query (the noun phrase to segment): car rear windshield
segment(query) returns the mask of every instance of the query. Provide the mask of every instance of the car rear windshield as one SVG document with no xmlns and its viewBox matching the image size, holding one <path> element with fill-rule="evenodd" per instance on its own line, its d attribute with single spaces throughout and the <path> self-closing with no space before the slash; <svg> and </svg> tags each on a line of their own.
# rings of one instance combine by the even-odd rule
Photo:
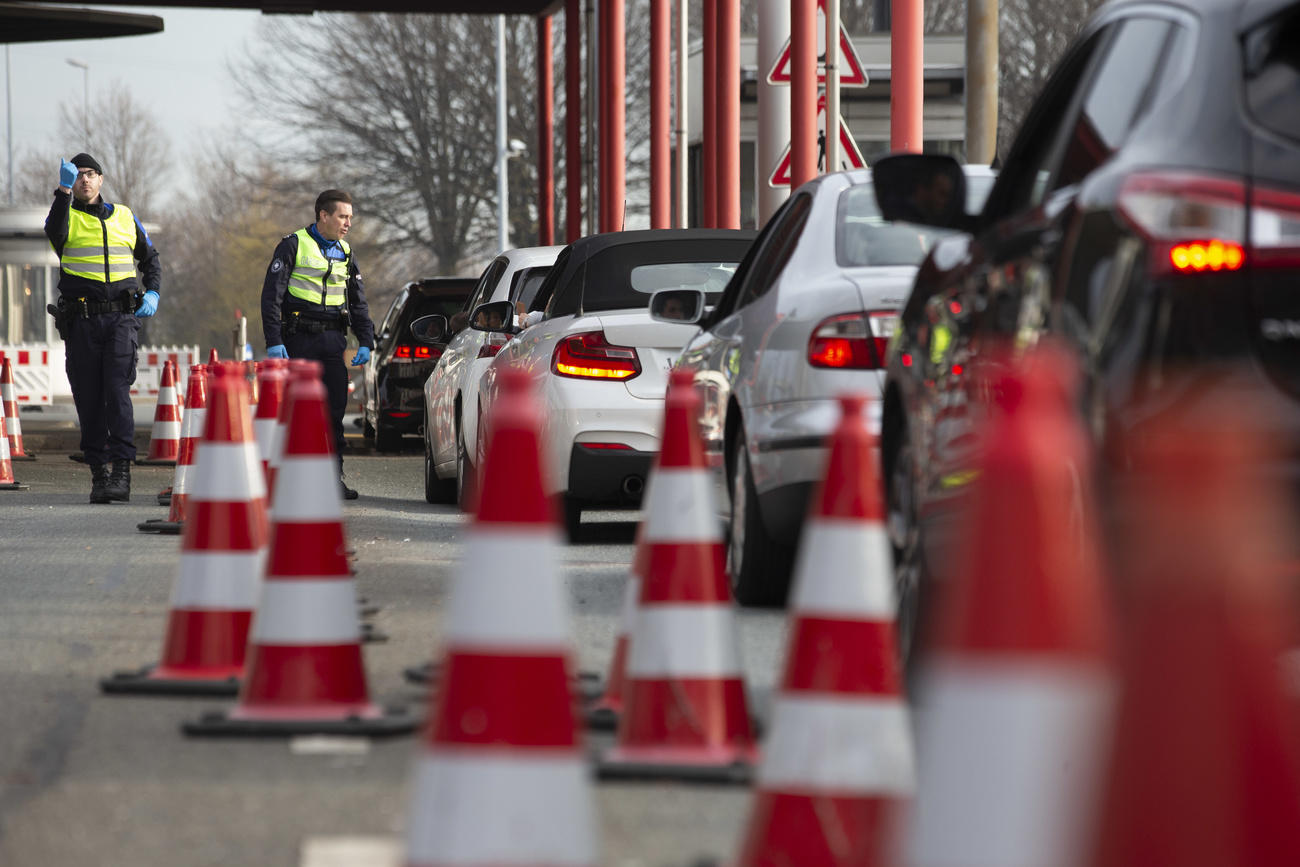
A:
<svg viewBox="0 0 1300 867">
<path fill-rule="evenodd" d="M 740 239 L 711 239 L 660 241 L 617 245 L 594 253 L 576 278 L 583 281 L 582 310 L 645 309 L 653 292 L 666 288 L 699 288 L 716 299 L 751 243 L 751 238 Z"/>
<path fill-rule="evenodd" d="M 413 296 L 408 306 L 414 311 L 406 315 L 407 321 L 412 321 L 416 318 L 432 314 L 440 314 L 449 317 L 462 310 L 468 295 L 423 296 L 418 294 Z"/>
<path fill-rule="evenodd" d="M 1252 31 L 1245 40 L 1246 66 L 1245 92 L 1248 108 L 1254 119 L 1269 130 L 1300 141 L 1300 6 L 1293 6 L 1286 12 Z"/>
<path fill-rule="evenodd" d="M 836 255 L 838 263 L 844 267 L 895 266 L 918 265 L 938 237 L 948 233 L 943 230 L 904 223 L 887 222 L 880 216 L 873 190 L 869 185 L 859 185 L 848 190 L 841 197 L 837 224 Z"/>
</svg>

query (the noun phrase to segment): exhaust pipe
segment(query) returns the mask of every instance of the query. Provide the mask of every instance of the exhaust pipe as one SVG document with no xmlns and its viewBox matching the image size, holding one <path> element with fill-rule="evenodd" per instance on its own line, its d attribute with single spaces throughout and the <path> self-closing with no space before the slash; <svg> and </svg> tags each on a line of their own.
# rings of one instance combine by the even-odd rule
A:
<svg viewBox="0 0 1300 867">
<path fill-rule="evenodd" d="M 641 476 L 635 475 L 629 475 L 622 480 L 621 487 L 623 493 L 628 496 L 633 497 L 640 496 L 644 488 L 644 480 Z"/>
</svg>

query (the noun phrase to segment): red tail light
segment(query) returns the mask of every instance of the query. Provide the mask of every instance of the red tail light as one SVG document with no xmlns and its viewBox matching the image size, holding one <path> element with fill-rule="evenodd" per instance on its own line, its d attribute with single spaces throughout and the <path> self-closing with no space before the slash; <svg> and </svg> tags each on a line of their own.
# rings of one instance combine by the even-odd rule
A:
<svg viewBox="0 0 1300 867">
<path fill-rule="evenodd" d="M 578 444 L 581 448 L 594 451 L 613 451 L 632 450 L 632 446 L 622 443 L 600 442 L 583 442 Z"/>
<path fill-rule="evenodd" d="M 1119 211 L 1151 245 L 1150 268 L 1156 275 L 1240 270 L 1246 262 L 1246 187 L 1240 180 L 1176 172 L 1136 173 L 1125 180 L 1119 195 Z"/>
<path fill-rule="evenodd" d="M 435 360 L 441 357 L 444 351 L 440 348 L 421 345 L 398 344 L 394 349 L 393 361 L 406 361 Z"/>
<path fill-rule="evenodd" d="M 881 369 L 884 365 L 888 343 L 898 325 L 898 314 L 893 311 L 874 311 L 843 314 L 827 318 L 818 324 L 809 340 L 808 361 L 813 367 L 845 369 Z"/>
<path fill-rule="evenodd" d="M 642 371 L 634 348 L 608 344 L 603 332 L 595 331 L 571 335 L 561 340 L 554 351 L 552 359 L 552 371 L 557 375 L 575 378 L 626 380 L 634 377 Z"/>
</svg>

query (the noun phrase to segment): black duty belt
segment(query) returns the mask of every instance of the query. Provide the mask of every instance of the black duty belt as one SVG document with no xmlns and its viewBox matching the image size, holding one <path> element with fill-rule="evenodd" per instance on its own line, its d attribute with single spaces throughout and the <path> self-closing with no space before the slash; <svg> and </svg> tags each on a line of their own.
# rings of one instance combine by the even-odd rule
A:
<svg viewBox="0 0 1300 867">
<path fill-rule="evenodd" d="M 296 318 L 289 327 L 294 333 L 321 333 L 325 331 L 344 331 L 346 326 L 342 320 L 315 320 Z"/>
<path fill-rule="evenodd" d="M 126 296 L 116 300 L 107 301 L 95 300 L 82 297 L 65 297 L 60 300 L 71 314 L 86 318 L 93 315 L 118 312 L 132 312 L 135 308 L 130 297 Z"/>
</svg>

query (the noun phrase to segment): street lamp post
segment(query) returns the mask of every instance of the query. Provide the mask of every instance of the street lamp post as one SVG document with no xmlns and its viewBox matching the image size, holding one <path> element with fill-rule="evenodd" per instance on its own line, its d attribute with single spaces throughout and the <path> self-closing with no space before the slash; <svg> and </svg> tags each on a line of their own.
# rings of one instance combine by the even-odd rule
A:
<svg viewBox="0 0 1300 867">
<path fill-rule="evenodd" d="M 72 58 L 67 58 L 66 62 L 70 65 L 81 69 L 83 73 L 83 131 L 85 139 L 85 146 L 88 150 L 90 146 L 89 139 L 89 122 L 88 117 L 89 111 L 88 107 L 89 103 L 88 96 L 88 63 Z"/>
<path fill-rule="evenodd" d="M 509 245 L 508 202 L 508 159 L 522 155 L 527 146 L 518 139 L 507 139 L 506 65 L 505 60 L 505 15 L 497 15 L 497 103 L 496 164 L 498 188 L 497 240 L 498 252 L 504 252 Z"/>
</svg>

